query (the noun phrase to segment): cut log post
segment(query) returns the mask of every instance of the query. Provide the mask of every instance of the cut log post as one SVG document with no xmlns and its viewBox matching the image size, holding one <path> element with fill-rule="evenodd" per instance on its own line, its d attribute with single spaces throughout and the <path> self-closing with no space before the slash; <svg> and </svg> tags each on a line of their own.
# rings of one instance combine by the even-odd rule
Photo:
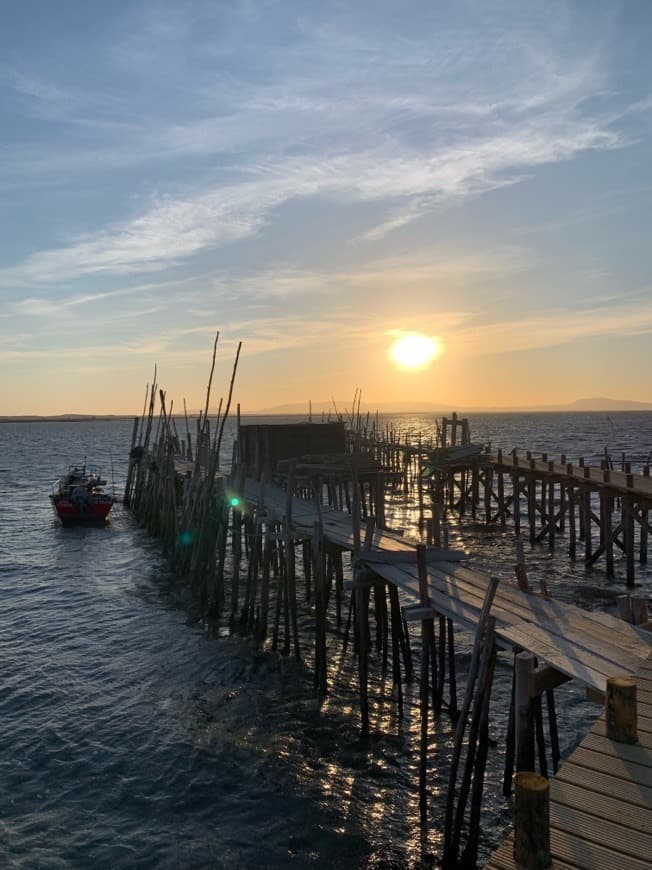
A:
<svg viewBox="0 0 652 870">
<path fill-rule="evenodd" d="M 644 593 L 636 593 L 631 595 L 631 620 L 633 625 L 642 625 L 648 622 L 649 618 L 648 599 L 647 595 Z"/>
<path fill-rule="evenodd" d="M 514 843 L 514 859 L 517 866 L 529 870 L 543 870 L 552 866 L 550 847 L 549 794 L 549 784 L 546 778 L 536 773 L 521 771 L 515 775 Z"/>
<path fill-rule="evenodd" d="M 628 623 L 632 623 L 632 613 L 631 596 L 626 594 L 616 596 L 616 601 L 619 618 Z"/>
<path fill-rule="evenodd" d="M 634 744 L 638 742 L 637 725 L 636 681 L 629 677 L 609 677 L 607 681 L 605 704 L 606 733 L 608 738 L 621 743 Z"/>
</svg>

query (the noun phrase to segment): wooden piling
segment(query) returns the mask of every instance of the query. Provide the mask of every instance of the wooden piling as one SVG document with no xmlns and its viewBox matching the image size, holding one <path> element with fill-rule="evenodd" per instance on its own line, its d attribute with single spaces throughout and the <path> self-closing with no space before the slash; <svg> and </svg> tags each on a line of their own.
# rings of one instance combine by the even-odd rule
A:
<svg viewBox="0 0 652 870">
<path fill-rule="evenodd" d="M 520 652 L 515 659 L 515 724 L 516 746 L 516 771 L 533 771 L 535 754 L 534 747 L 534 732 L 532 707 L 529 689 L 529 676 L 534 667 L 534 657 L 529 652 Z"/>
<path fill-rule="evenodd" d="M 529 870 L 545 870 L 552 866 L 550 843 L 549 784 L 546 778 L 534 772 L 520 771 L 515 775 L 514 842 L 514 860 L 519 867 Z"/>
<path fill-rule="evenodd" d="M 628 677 L 609 677 L 607 681 L 605 704 L 606 733 L 608 738 L 620 743 L 633 744 L 638 743 L 637 724 L 636 680 Z"/>
</svg>

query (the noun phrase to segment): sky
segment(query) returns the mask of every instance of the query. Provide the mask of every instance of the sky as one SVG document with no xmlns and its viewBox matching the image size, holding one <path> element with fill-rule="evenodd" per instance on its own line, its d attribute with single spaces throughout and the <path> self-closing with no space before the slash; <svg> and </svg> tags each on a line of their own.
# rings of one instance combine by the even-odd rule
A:
<svg viewBox="0 0 652 870">
<path fill-rule="evenodd" d="M 234 395 L 244 414 L 292 403 L 352 400 L 358 389 L 368 405 L 436 403 L 449 408 L 539 406 L 599 395 L 652 402 L 652 51 L 652 4 L 642 0 L 391 2 L 149 0 L 126 2 L 24 0 L 4 6 L 0 53 L 0 414 L 139 413 L 156 364 L 159 384 L 176 406 L 203 407 L 216 331 L 219 337 L 213 396 L 226 395 L 237 344 L 243 342 Z M 439 353 L 420 369 L 403 369 L 389 356 L 392 343 L 413 332 L 434 340 Z"/>
</svg>

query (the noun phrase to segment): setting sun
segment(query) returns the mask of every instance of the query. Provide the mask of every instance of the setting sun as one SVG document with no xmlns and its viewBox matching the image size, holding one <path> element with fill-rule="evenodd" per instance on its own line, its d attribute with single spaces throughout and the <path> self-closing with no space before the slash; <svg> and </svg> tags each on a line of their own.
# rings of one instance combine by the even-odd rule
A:
<svg viewBox="0 0 652 870">
<path fill-rule="evenodd" d="M 407 333 L 400 336 L 390 348 L 389 355 L 399 368 L 410 370 L 419 370 L 425 368 L 440 352 L 440 344 L 436 338 L 417 333 Z"/>
</svg>

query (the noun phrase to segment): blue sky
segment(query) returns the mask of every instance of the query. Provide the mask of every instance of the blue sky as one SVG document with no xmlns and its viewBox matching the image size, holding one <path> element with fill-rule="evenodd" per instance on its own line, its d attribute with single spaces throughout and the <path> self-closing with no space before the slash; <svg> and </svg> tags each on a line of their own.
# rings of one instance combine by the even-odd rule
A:
<svg viewBox="0 0 652 870">
<path fill-rule="evenodd" d="M 0 413 L 139 412 L 145 386 L 157 362 L 160 382 L 177 401 L 202 406 L 215 330 L 221 330 L 218 380 L 227 387 L 236 342 L 244 342 L 236 395 L 245 410 L 352 395 L 360 387 L 369 403 L 432 402 L 454 406 L 548 404 L 596 394 L 650 401 L 652 315 L 650 221 L 652 102 L 652 6 L 646 2 L 409 2 L 399 3 L 183 2 L 24 2 L 5 8 L 0 36 L 2 127 L 0 285 Z M 424 371 L 395 370 L 386 354 L 394 338 L 412 330 L 439 338 L 443 353 Z"/>
</svg>

